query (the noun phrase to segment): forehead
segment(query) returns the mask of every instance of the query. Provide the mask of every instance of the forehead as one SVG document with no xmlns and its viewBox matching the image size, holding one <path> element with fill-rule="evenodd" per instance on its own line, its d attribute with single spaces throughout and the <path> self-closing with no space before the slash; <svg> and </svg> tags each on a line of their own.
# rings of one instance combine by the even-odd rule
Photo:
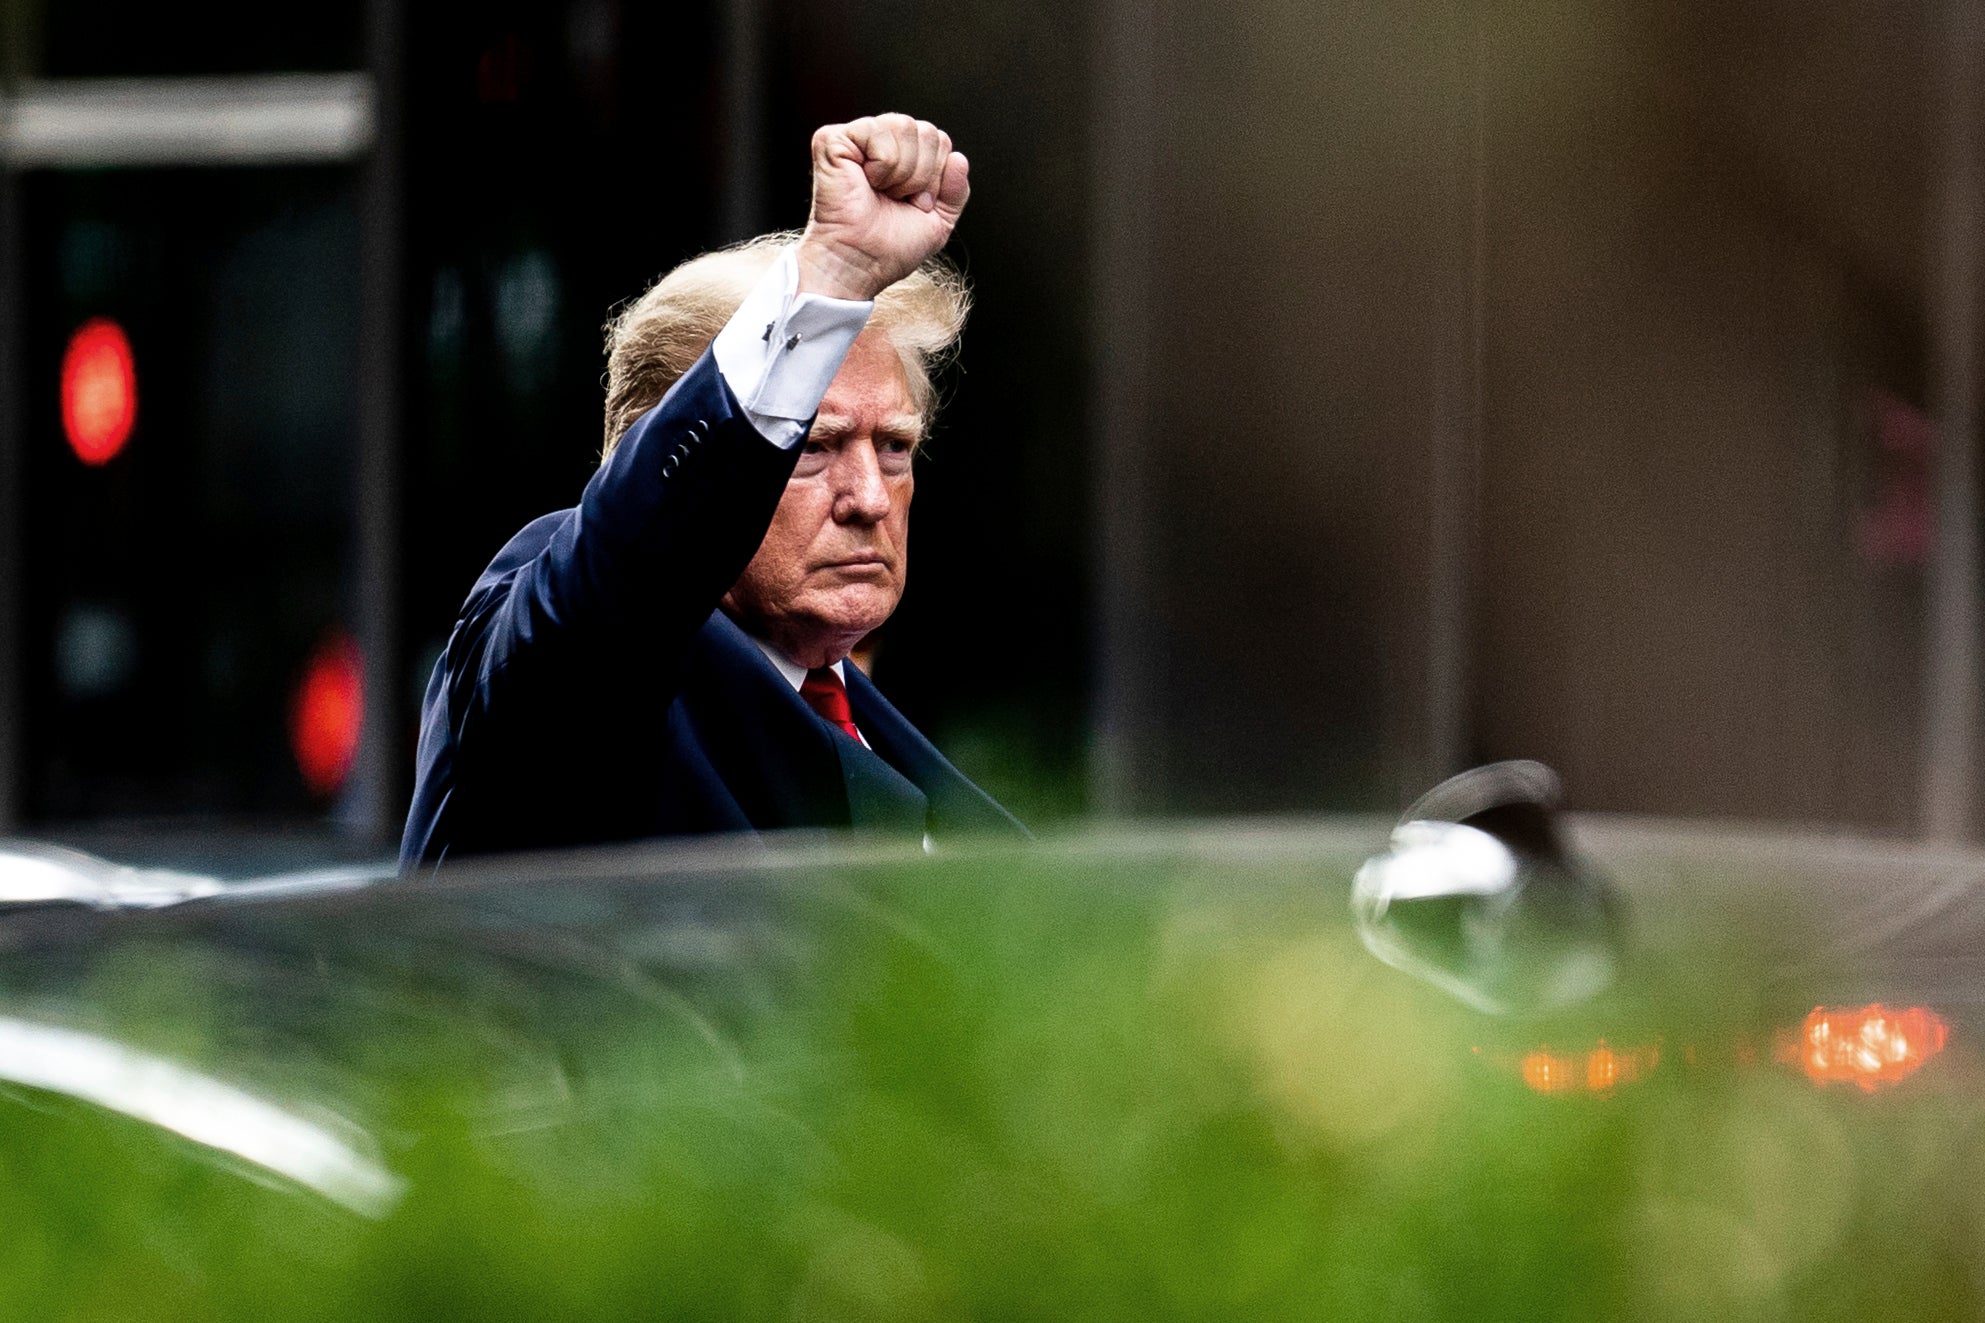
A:
<svg viewBox="0 0 1985 1323">
<path fill-rule="evenodd" d="M 839 426 L 853 425 L 866 428 L 919 420 L 900 356 L 881 331 L 866 330 L 857 338 L 823 399 L 818 416 L 822 422 L 833 420 Z"/>
</svg>

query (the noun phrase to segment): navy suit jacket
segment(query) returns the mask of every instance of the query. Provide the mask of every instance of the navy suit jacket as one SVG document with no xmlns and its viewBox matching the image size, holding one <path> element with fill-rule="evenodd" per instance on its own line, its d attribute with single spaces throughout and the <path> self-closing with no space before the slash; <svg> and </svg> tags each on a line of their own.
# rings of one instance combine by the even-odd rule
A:
<svg viewBox="0 0 1985 1323">
<path fill-rule="evenodd" d="M 956 770 L 853 666 L 844 668 L 853 715 L 873 748 L 866 748 L 817 716 L 737 625 L 715 608 L 763 540 L 800 451 L 769 444 L 746 419 L 707 352 L 659 404 L 631 427 L 574 508 L 541 517 L 514 536 L 476 582 L 430 681 L 424 701 L 415 793 L 400 850 L 403 870 L 470 853 L 552 847 L 684 834 L 850 826 L 920 837 L 989 832 L 1024 835 L 1024 827 Z"/>
</svg>

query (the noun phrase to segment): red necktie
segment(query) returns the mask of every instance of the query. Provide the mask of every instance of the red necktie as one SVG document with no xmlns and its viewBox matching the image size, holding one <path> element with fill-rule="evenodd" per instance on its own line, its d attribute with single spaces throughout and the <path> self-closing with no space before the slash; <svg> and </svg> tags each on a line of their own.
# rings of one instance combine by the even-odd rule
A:
<svg viewBox="0 0 1985 1323">
<path fill-rule="evenodd" d="M 841 678 L 830 668 L 816 668 L 808 672 L 800 688 L 800 694 L 817 713 L 830 723 L 838 727 L 859 743 L 862 739 L 853 720 L 847 695 Z"/>
</svg>

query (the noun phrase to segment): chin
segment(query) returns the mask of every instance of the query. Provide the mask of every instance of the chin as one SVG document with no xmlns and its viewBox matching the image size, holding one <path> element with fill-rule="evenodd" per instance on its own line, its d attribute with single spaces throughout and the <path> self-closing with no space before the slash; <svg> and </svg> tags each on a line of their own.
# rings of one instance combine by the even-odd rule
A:
<svg viewBox="0 0 1985 1323">
<path fill-rule="evenodd" d="M 852 589 L 844 589 L 831 595 L 829 600 L 815 604 L 817 608 L 810 613 L 825 626 L 838 632 L 862 635 L 880 627 L 893 613 L 900 598 L 899 592 L 865 585 Z"/>
</svg>

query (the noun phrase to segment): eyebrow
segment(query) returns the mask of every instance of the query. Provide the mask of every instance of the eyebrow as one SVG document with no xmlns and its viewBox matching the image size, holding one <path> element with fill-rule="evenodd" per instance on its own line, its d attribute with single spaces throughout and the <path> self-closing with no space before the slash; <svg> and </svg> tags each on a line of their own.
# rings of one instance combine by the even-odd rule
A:
<svg viewBox="0 0 1985 1323">
<path fill-rule="evenodd" d="M 923 420 L 920 414 L 906 412 L 888 417 L 880 421 L 875 428 L 876 435 L 891 439 L 901 439 L 920 442 L 923 435 Z M 846 415 L 822 413 L 817 416 L 808 437 L 815 439 L 844 435 L 853 429 L 855 419 Z"/>
</svg>

